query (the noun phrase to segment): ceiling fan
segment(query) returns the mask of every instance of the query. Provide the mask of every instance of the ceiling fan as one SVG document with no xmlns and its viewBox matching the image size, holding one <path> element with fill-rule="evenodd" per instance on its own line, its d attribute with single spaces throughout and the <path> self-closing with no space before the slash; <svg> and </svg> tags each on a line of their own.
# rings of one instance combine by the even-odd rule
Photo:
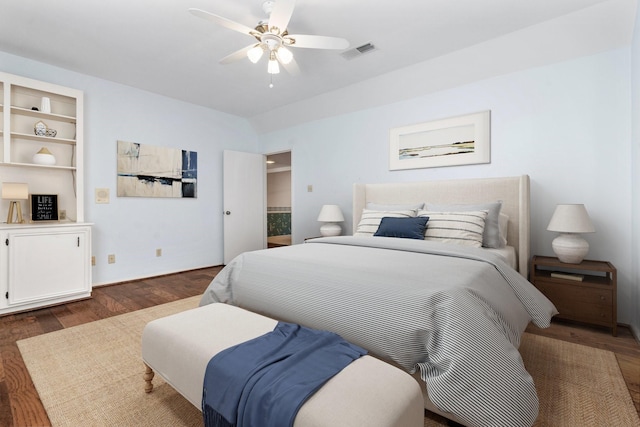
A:
<svg viewBox="0 0 640 427">
<path fill-rule="evenodd" d="M 194 8 L 187 9 L 194 15 L 235 31 L 254 37 L 258 41 L 219 60 L 221 64 L 227 64 L 248 57 L 251 62 L 257 63 L 266 52 L 268 59 L 268 65 L 267 70 L 269 74 L 277 74 L 280 70 L 279 63 L 291 74 L 296 75 L 300 71 L 292 53 L 288 48 L 345 49 L 349 47 L 349 42 L 342 38 L 315 35 L 289 34 L 287 28 L 295 6 L 295 0 L 279 0 L 275 1 L 267 0 L 262 5 L 263 11 L 269 16 L 268 20 L 259 22 L 256 27 L 252 28 L 206 11 Z"/>
</svg>

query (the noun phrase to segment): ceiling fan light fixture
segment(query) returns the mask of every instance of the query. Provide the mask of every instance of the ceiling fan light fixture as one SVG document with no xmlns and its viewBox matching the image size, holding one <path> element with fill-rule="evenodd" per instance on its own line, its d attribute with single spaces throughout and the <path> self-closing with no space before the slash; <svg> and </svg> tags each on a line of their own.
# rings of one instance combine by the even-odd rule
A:
<svg viewBox="0 0 640 427">
<path fill-rule="evenodd" d="M 278 60 L 277 62 L 276 56 L 274 51 L 273 50 L 270 54 L 268 65 L 268 73 L 271 74 L 277 74 L 280 72 L 279 65 Z"/>
<path fill-rule="evenodd" d="M 289 64 L 292 60 L 293 59 L 293 55 L 291 51 L 285 47 L 283 46 L 282 46 L 277 49 L 277 59 L 285 65 Z"/>
<path fill-rule="evenodd" d="M 212 13 L 197 8 L 188 8 L 189 12 L 198 17 L 212 22 L 228 29 L 250 36 L 254 39 L 252 44 L 234 52 L 220 60 L 220 64 L 227 64 L 247 57 L 253 63 L 258 63 L 266 51 L 268 58 L 268 65 L 267 70 L 269 74 L 272 88 L 273 74 L 279 74 L 281 64 L 285 67 L 287 72 L 292 75 L 297 75 L 300 71 L 290 47 L 301 48 L 342 50 L 348 48 L 349 42 L 345 39 L 334 37 L 300 34 L 294 35 L 290 34 L 287 28 L 294 10 L 296 0 L 262 0 L 264 12 L 268 15 L 268 19 L 260 20 L 257 26 L 252 28 Z"/>
<path fill-rule="evenodd" d="M 264 52 L 262 45 L 258 44 L 251 49 L 247 52 L 247 56 L 250 61 L 255 64 L 256 63 L 260 60 Z"/>
</svg>

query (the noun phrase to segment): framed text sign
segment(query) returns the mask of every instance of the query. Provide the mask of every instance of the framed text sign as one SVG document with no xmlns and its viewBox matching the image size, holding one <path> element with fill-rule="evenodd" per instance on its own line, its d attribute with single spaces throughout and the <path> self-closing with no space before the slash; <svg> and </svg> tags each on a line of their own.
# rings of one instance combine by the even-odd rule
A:
<svg viewBox="0 0 640 427">
<path fill-rule="evenodd" d="M 31 221 L 58 221 L 58 199 L 57 195 L 47 194 L 31 194 Z"/>
</svg>

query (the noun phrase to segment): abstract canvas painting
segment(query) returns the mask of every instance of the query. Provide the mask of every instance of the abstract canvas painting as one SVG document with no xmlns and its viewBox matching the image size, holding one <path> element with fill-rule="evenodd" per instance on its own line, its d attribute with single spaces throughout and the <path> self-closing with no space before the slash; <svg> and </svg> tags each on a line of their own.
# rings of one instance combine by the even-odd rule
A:
<svg viewBox="0 0 640 427">
<path fill-rule="evenodd" d="M 123 141 L 117 141 L 117 197 L 158 197 L 181 198 L 197 198 L 197 152 Z"/>
</svg>

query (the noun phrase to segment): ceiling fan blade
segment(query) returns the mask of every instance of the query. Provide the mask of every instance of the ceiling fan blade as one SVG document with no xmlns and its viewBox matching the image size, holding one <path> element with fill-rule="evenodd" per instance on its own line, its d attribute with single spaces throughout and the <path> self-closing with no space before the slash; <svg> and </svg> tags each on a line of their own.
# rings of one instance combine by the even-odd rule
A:
<svg viewBox="0 0 640 427">
<path fill-rule="evenodd" d="M 268 25 L 270 30 L 273 28 L 279 28 L 279 34 L 283 33 L 286 29 L 288 25 L 292 15 L 295 5 L 295 0 L 276 0 L 274 3 L 273 9 L 270 14 L 269 23 Z"/>
<path fill-rule="evenodd" d="M 288 73 L 293 76 L 296 76 L 300 74 L 300 69 L 295 59 L 293 59 L 288 63 L 286 64 L 282 63 L 283 66 Z"/>
<path fill-rule="evenodd" d="M 283 38 L 286 40 L 291 40 L 294 42 L 289 46 L 293 47 L 304 48 L 329 49 L 345 49 L 349 47 L 349 43 L 346 39 L 333 37 L 312 35 L 299 35 L 288 35 Z"/>
<path fill-rule="evenodd" d="M 242 59 L 247 58 L 247 52 L 255 46 L 257 45 L 253 44 L 232 53 L 223 58 L 218 62 L 221 64 L 228 64 Z"/>
<path fill-rule="evenodd" d="M 235 31 L 249 35 L 256 32 L 254 29 L 222 17 L 200 9 L 194 8 L 188 8 L 189 12 L 198 17 L 209 21 Z"/>
</svg>

